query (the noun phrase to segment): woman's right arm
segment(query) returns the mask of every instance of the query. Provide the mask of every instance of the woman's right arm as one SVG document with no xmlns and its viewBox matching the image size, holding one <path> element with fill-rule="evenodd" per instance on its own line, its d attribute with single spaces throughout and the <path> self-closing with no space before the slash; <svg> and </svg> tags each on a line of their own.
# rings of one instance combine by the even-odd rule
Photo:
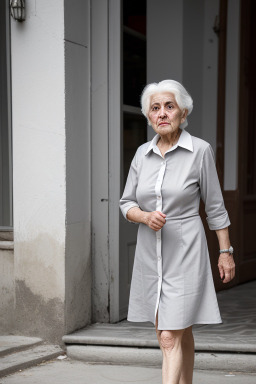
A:
<svg viewBox="0 0 256 384">
<path fill-rule="evenodd" d="M 165 219 L 166 215 L 161 212 L 157 211 L 149 212 L 142 211 L 139 206 L 136 196 L 136 192 L 138 183 L 138 149 L 131 163 L 126 183 L 123 194 L 120 200 L 120 208 L 125 219 L 133 223 L 142 223 L 148 225 L 152 229 L 156 231 L 163 227 L 165 223 Z"/>
<path fill-rule="evenodd" d="M 146 224 L 150 228 L 156 231 L 157 231 L 162 228 L 166 221 L 165 219 L 166 215 L 160 211 L 146 212 L 137 207 L 134 207 L 129 209 L 126 215 L 126 216 L 129 221 L 133 221 L 133 222 Z"/>
</svg>

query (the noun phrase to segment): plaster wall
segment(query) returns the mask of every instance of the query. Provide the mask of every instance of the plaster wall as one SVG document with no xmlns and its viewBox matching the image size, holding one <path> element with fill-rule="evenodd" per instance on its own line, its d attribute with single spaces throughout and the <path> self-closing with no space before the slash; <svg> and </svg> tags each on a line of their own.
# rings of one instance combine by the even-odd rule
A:
<svg viewBox="0 0 256 384">
<path fill-rule="evenodd" d="M 65 274 L 65 325 L 67 333 L 87 325 L 91 320 L 91 191 L 91 172 L 90 103 L 90 0 L 65 0 L 65 88 L 66 132 L 66 197 L 67 201 L 66 222 L 66 251 Z"/>
<path fill-rule="evenodd" d="M 16 329 L 24 334 L 39 335 L 52 341 L 60 338 L 64 331 L 65 269 L 66 166 L 65 153 L 65 113 L 64 94 L 65 90 L 64 71 L 64 7 L 63 0 L 31 0 L 26 2 L 27 12 L 26 22 L 20 23 L 11 21 L 12 77 L 13 156 L 13 171 L 14 237 L 14 271 L 16 298 Z"/>
<path fill-rule="evenodd" d="M 109 67 L 111 60 L 109 57 L 109 2 L 100 0 L 93 0 L 91 4 L 91 124 L 92 130 L 91 134 L 92 162 L 92 176 L 91 180 L 92 200 L 92 275 L 93 282 L 92 289 L 92 322 L 109 322 L 110 318 L 110 306 L 109 288 L 110 284 L 109 245 L 109 179 L 110 175 L 109 162 L 109 95 L 110 91 L 109 74 Z M 120 24 L 120 18 L 116 18 L 115 22 Z"/>
<path fill-rule="evenodd" d="M 0 284 L 0 330 L 1 334 L 12 331 L 14 326 L 14 254 L 13 249 L 4 249 L 3 244 L 6 246 L 9 242 L 6 241 L 2 242 L 0 240 L 0 277 L 1 275 Z"/>
</svg>

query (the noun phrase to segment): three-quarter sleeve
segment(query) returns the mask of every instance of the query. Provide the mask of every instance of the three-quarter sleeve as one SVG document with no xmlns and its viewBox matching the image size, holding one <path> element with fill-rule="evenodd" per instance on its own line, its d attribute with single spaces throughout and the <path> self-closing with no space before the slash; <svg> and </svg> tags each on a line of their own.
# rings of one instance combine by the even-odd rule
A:
<svg viewBox="0 0 256 384">
<path fill-rule="evenodd" d="M 210 230 L 216 230 L 224 228 L 230 225 L 229 217 L 227 211 L 225 207 L 220 185 L 216 168 L 215 163 L 214 153 L 212 148 L 210 144 L 209 144 L 204 151 L 201 163 L 200 172 L 200 185 L 201 197 L 205 204 L 205 210 L 207 217 L 207 222 Z"/>
<path fill-rule="evenodd" d="M 136 190 L 138 182 L 138 174 L 137 170 L 138 166 L 137 161 L 137 157 L 138 151 L 137 151 L 131 163 L 123 194 L 121 198 L 119 203 L 121 211 L 126 220 L 127 220 L 132 223 L 137 224 L 139 224 L 128 219 L 126 215 L 127 215 L 128 210 L 134 207 L 139 207 L 139 205 L 136 198 Z"/>
</svg>

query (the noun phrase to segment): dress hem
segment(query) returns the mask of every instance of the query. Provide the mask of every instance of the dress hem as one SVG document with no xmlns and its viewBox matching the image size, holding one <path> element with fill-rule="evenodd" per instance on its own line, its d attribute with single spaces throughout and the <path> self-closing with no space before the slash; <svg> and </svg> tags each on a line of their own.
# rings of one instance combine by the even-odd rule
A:
<svg viewBox="0 0 256 384">
<path fill-rule="evenodd" d="M 166 328 L 161 327 L 160 329 L 159 327 L 156 329 L 161 330 L 176 330 L 185 329 L 191 326 L 196 325 L 200 325 L 200 324 L 204 325 L 219 324 L 223 324 L 223 321 L 221 320 L 219 321 L 198 321 L 191 323 L 190 324 L 183 327 L 171 327 L 171 326 L 167 328 L 165 327 Z M 155 323 L 150 320 L 128 320 L 127 318 L 127 321 L 132 322 L 149 322 L 153 324 L 155 327 Z"/>
</svg>

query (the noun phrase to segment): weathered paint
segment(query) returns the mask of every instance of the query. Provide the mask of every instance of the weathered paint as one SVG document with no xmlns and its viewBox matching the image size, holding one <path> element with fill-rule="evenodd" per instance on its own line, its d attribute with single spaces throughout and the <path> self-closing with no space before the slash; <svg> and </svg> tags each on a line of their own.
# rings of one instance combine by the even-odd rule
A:
<svg viewBox="0 0 256 384">
<path fill-rule="evenodd" d="M 13 153 L 13 179 L 14 229 L 14 274 L 16 298 L 15 310 L 16 330 L 25 334 L 40 336 L 47 339 L 58 339 L 64 331 L 65 271 L 66 201 L 66 164 L 65 149 L 66 145 L 65 126 L 64 20 L 64 7 L 63 0 L 38 0 L 26 2 L 27 12 L 26 22 L 20 23 L 11 20 L 12 86 Z"/>
<path fill-rule="evenodd" d="M 0 282 L 0 332 L 3 333 L 12 331 L 14 326 L 14 275 L 13 271 L 14 267 L 14 257 L 13 250 L 4 250 L 0 248 L 0 277 L 1 275 Z"/>
<path fill-rule="evenodd" d="M 14 217 L 15 269 L 14 274 L 16 299 L 15 310 L 15 325 L 17 331 L 30 335 L 37 335 L 51 341 L 59 340 L 63 334 L 86 325 L 91 322 L 91 193 L 90 112 L 90 1 L 38 0 L 27 2 L 27 17 L 24 23 L 15 23 L 12 19 L 12 79 L 13 107 L 13 139 Z"/>
<path fill-rule="evenodd" d="M 16 307 L 15 326 L 14 331 L 16 330 L 24 335 L 31 336 L 43 336 L 45 340 L 47 340 L 53 343 L 58 343 L 63 335 L 64 329 L 64 321 L 63 302 L 56 297 L 49 300 L 45 300 L 44 296 L 36 294 L 28 287 L 24 281 L 20 280 L 16 280 L 16 287 L 15 291 L 16 297 Z"/>
<path fill-rule="evenodd" d="M 91 148 L 90 107 L 90 0 L 77 0 L 73 1 L 65 0 L 65 97 L 66 151 L 66 237 L 65 260 L 65 325 L 66 333 L 85 326 L 91 322 L 91 245 Z"/>
<path fill-rule="evenodd" d="M 109 119 L 109 68 L 108 45 L 109 34 L 108 3 L 100 0 L 91 1 L 91 63 L 91 79 L 92 83 L 91 90 L 91 119 L 92 171 L 91 179 L 92 199 L 92 272 L 93 276 L 92 295 L 92 322 L 109 322 L 109 243 L 109 205 L 106 201 L 109 197 L 109 154 L 108 149 L 109 133 L 108 129 Z"/>
</svg>

